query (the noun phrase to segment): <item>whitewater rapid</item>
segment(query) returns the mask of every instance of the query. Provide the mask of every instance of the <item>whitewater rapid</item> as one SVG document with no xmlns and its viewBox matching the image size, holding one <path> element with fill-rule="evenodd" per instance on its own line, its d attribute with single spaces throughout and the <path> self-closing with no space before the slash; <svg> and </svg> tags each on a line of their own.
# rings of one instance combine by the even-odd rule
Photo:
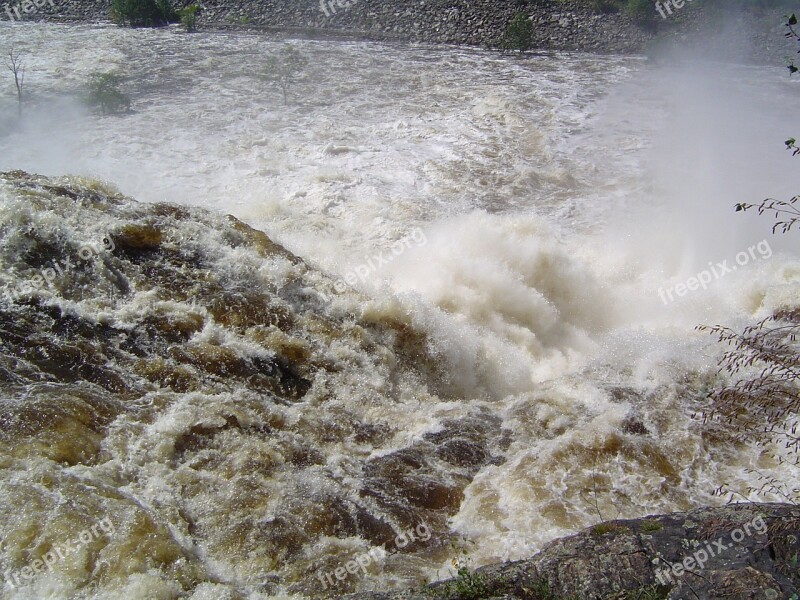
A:
<svg viewBox="0 0 800 600">
<path fill-rule="evenodd" d="M 483 465 L 470 481 L 446 525 L 472 565 L 523 558 L 554 538 L 603 519 L 633 517 L 725 501 L 712 493 L 721 484 L 752 498 L 753 468 L 792 483 L 797 473 L 723 437 L 705 435 L 695 415 L 712 383 L 721 350 L 711 337 L 693 329 L 700 323 L 740 326 L 800 299 L 800 270 L 796 239 L 771 235 L 771 219 L 734 213 L 733 203 L 791 197 L 800 187 L 800 171 L 783 145 L 800 104 L 797 84 L 780 68 L 667 63 L 656 67 L 644 58 L 555 53 L 515 56 L 474 49 L 366 42 L 291 40 L 310 61 L 284 106 L 280 91 L 263 77 L 265 57 L 285 43 L 260 34 L 184 34 L 174 28 L 154 31 L 83 25 L 1 25 L 1 47 L 14 46 L 26 60 L 29 101 L 24 121 L 18 123 L 10 87 L 0 98 L 0 169 L 100 179 L 142 202 L 173 202 L 233 215 L 266 234 L 346 289 L 362 294 L 346 310 L 370 322 L 399 322 L 425 334 L 425 348 L 447 372 L 441 395 L 415 394 L 413 383 L 405 382 L 402 409 L 377 399 L 368 406 L 345 378 L 331 391 L 346 407 L 392 423 L 398 430 L 368 453 L 374 459 L 436 435 L 448 419 L 467 414 L 491 415 L 507 436 L 502 460 Z M 89 74 L 112 68 L 126 74 L 133 113 L 99 118 L 80 103 Z M 377 589 L 447 576 L 453 556 L 440 549 L 351 583 L 354 589 Z M 737 267 L 684 294 L 690 279 L 724 260 Z M 327 539 L 304 549 L 304 568 L 325 556 L 336 543 Z M 170 472 L 158 471 L 136 492 L 152 501 Z M 356 450 L 345 444 L 325 447 L 329 465 L 347 461 Z M 208 560 L 225 579 L 250 581 L 233 566 Z M 367 551 L 359 540 L 349 540 L 348 551 Z M 737 263 L 737 254 L 754 247 L 746 261 Z M 371 358 L 353 351 L 354 363 Z"/>
</svg>

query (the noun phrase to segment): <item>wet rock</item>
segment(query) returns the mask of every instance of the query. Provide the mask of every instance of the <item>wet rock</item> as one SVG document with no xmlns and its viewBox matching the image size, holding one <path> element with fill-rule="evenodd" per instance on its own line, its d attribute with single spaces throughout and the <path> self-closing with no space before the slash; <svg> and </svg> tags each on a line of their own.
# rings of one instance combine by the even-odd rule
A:
<svg viewBox="0 0 800 600">
<path fill-rule="evenodd" d="M 716 508 L 704 508 L 682 513 L 608 522 L 552 542 L 530 559 L 483 567 L 470 576 L 482 587 L 481 598 L 500 597 L 510 600 L 540 600 L 544 598 L 578 598 L 590 600 L 620 600 L 629 598 L 700 599 L 710 600 L 789 599 L 800 583 L 800 573 L 793 558 L 800 550 L 800 508 L 786 504 L 745 504 Z M 427 590 L 389 593 L 366 593 L 343 596 L 351 600 L 428 600 L 432 597 L 454 600 L 464 597 L 454 590 L 463 589 L 464 580 L 432 584 Z"/>
<path fill-rule="evenodd" d="M 276 256 L 280 256 L 294 263 L 302 262 L 300 258 L 291 253 L 283 247 L 273 241 L 264 233 L 255 229 L 240 221 L 231 215 L 227 215 L 227 219 L 232 227 L 232 231 L 228 232 L 226 236 L 233 247 L 237 247 L 241 245 L 246 245 L 254 249 L 265 257 Z"/>
<path fill-rule="evenodd" d="M 163 232 L 155 226 L 151 225 L 128 224 L 112 234 L 112 238 L 116 247 L 121 251 L 135 252 L 144 251 L 152 251 L 158 249 L 164 237 Z"/>
<path fill-rule="evenodd" d="M 463 491 L 478 471 L 487 464 L 501 464 L 502 452 L 508 442 L 497 417 L 482 413 L 443 421 L 441 431 L 424 435 L 422 440 L 412 446 L 369 460 L 364 469 L 364 483 L 360 493 L 362 497 L 371 499 L 405 526 L 411 526 L 423 519 L 432 525 L 457 512 L 463 498 Z M 436 463 L 441 460 L 452 466 L 444 480 Z"/>
<path fill-rule="evenodd" d="M 77 477 L 68 471 L 79 465 L 81 480 L 103 481 L 102 491 L 83 486 L 70 500 L 95 502 L 100 506 L 136 487 L 152 517 L 138 529 L 119 526 L 115 561 L 130 561 L 129 572 L 142 574 L 154 565 L 165 565 L 165 578 L 188 595 L 197 583 L 195 562 L 172 552 L 140 555 L 136 539 L 155 530 L 178 531 L 215 563 L 276 578 L 268 584 L 312 589 L 316 576 L 307 563 L 321 539 L 388 546 L 400 529 L 425 522 L 444 531 L 446 517 L 455 511 L 476 466 L 499 455 L 496 431 L 478 425 L 480 417 L 453 418 L 436 438 L 408 442 L 420 446 L 418 463 L 403 453 L 382 461 L 376 458 L 386 446 L 393 449 L 399 426 L 379 419 L 380 411 L 361 411 L 358 395 L 379 407 L 404 401 L 399 381 L 441 381 L 443 376 L 418 331 L 377 315 L 366 323 L 313 295 L 338 293 L 340 303 L 354 305 L 362 300 L 354 292 L 334 292 L 333 281 L 246 225 L 198 208 L 140 204 L 87 179 L 44 177 L 20 173 L 0 173 L 0 188 L 10 207 L 0 228 L 0 256 L 9 268 L 2 286 L 15 286 L 41 263 L 58 260 L 94 240 L 96 259 L 43 289 L 0 295 L 0 455 L 7 470 L 0 484 L 36 491 L 42 480 L 31 464 L 56 477 Z M 40 545 L 21 535 L 17 556 L 32 555 Z M 383 495 L 358 497 L 359 482 Z M 57 527 L 31 506 L 32 521 Z M 438 473 L 449 468 L 452 459 L 457 473 L 444 482 Z M 198 575 L 206 584 L 215 580 L 214 573 Z M 102 249 L 99 244 L 110 231 L 112 243 Z"/>
<path fill-rule="evenodd" d="M 0 454 L 5 457 L 12 456 L 22 458 L 35 454 L 41 454 L 56 462 L 72 465 L 93 463 L 99 453 L 105 427 L 124 410 L 123 406 L 109 397 L 102 389 L 85 386 L 81 389 L 56 384 L 38 385 L 32 401 L 24 403 L 0 402 Z"/>
<path fill-rule="evenodd" d="M 648 435 L 651 433 L 647 428 L 642 422 L 637 419 L 633 417 L 630 417 L 625 419 L 622 424 L 621 428 L 623 432 L 633 435 Z"/>
</svg>

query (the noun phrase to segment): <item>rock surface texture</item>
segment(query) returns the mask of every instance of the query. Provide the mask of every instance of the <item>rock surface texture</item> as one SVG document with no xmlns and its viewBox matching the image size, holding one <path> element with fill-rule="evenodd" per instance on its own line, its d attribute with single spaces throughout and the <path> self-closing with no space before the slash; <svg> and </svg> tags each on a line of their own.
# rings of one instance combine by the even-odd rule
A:
<svg viewBox="0 0 800 600">
<path fill-rule="evenodd" d="M 771 64 L 782 64 L 783 57 L 791 54 L 783 37 L 782 11 L 754 8 L 744 13 L 726 10 L 704 11 L 698 3 L 687 4 L 664 20 L 655 12 L 645 25 L 624 11 L 602 12 L 592 10 L 591 3 L 581 0 L 421 0 L 410 2 L 387 0 L 200 0 L 199 29 L 265 29 L 273 32 L 322 36 L 339 36 L 494 47 L 502 37 L 510 20 L 519 13 L 527 14 L 533 23 L 533 48 L 541 50 L 583 51 L 605 53 L 639 53 L 664 43 L 693 56 L 743 59 Z M 110 0 L 39 0 L 40 6 L 26 14 L 21 10 L 27 4 L 23 1 L 8 3 L 9 10 L 0 11 L 0 20 L 104 21 L 108 20 Z M 175 0 L 175 6 L 190 4 L 190 0 Z M 702 52 L 695 47 L 699 41 L 703 44 Z"/>
<path fill-rule="evenodd" d="M 554 541 L 531 559 L 484 567 L 471 574 L 463 573 L 456 579 L 434 584 L 424 589 L 384 594 L 366 593 L 345 596 L 351 600 L 429 600 L 433 598 L 457 600 L 484 598 L 530 600 L 579 599 L 583 600 L 664 599 L 774 600 L 791 598 L 800 583 L 797 560 L 800 549 L 800 508 L 783 504 L 739 504 L 720 508 L 706 508 L 680 513 L 636 519 L 605 522 L 575 535 Z"/>
</svg>

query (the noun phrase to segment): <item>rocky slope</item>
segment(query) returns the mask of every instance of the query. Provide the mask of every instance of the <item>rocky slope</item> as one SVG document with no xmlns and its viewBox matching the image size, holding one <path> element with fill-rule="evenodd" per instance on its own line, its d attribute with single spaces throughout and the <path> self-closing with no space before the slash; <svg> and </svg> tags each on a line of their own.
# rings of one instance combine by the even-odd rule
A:
<svg viewBox="0 0 800 600">
<path fill-rule="evenodd" d="M 722 58 L 737 54 L 744 47 L 744 59 L 773 63 L 789 53 L 782 37 L 781 18 L 785 9 L 762 10 L 755 8 L 744 14 L 724 10 L 705 14 L 698 3 L 688 4 L 665 20 L 653 13 L 653 24 L 644 27 L 624 12 L 608 13 L 593 11 L 585 0 L 517 0 L 510 2 L 494 0 L 426 0 L 399 3 L 390 0 L 202 0 L 198 26 L 207 29 L 256 28 L 307 35 L 335 35 L 409 41 L 492 46 L 501 38 L 510 19 L 518 13 L 528 14 L 534 25 L 534 48 L 548 50 L 576 50 L 609 53 L 633 53 L 645 51 L 655 43 L 663 43 L 707 57 L 710 52 Z M 106 21 L 110 0 L 39 0 L 33 10 L 23 11 L 25 4 L 12 2 L 0 14 L 2 20 Z M 722 44 L 706 44 L 709 38 L 725 40 Z M 693 47 L 698 41 L 704 44 L 702 52 Z M 189 4 L 191 0 L 176 0 L 175 5 Z"/>
<path fill-rule="evenodd" d="M 494 0 L 478 0 L 474 2 L 454 2 L 450 0 L 426 0 L 422 2 L 399 3 L 382 0 L 266 0 L 203 0 L 199 26 L 207 28 L 250 28 L 257 27 L 296 30 L 319 34 L 336 34 L 427 42 L 481 45 L 491 45 L 500 38 L 509 20 L 520 11 L 530 14 L 534 23 L 534 41 L 537 48 L 627 52 L 640 50 L 652 34 L 639 28 L 626 14 L 598 14 L 587 9 L 584 3 L 571 0 L 549 3 L 521 2 L 498 2 Z M 52 0 L 28 15 L 21 13 L 22 20 L 35 19 L 80 21 L 107 20 L 109 0 L 74 0 L 69 2 Z M 9 18 L 6 11 L 0 18 Z M 175 4 L 189 4 L 184 0 Z"/>
<path fill-rule="evenodd" d="M 482 568 L 471 574 L 465 571 L 456 579 L 435 584 L 424 589 L 393 593 L 357 594 L 346 596 L 349 600 L 476 600 L 480 598 L 511 600 L 603 599 L 736 600 L 773 600 L 791 598 L 800 584 L 797 556 L 800 549 L 800 509 L 792 504 L 741 504 L 645 518 L 606 522 L 550 544 L 531 559 Z"/>
</svg>

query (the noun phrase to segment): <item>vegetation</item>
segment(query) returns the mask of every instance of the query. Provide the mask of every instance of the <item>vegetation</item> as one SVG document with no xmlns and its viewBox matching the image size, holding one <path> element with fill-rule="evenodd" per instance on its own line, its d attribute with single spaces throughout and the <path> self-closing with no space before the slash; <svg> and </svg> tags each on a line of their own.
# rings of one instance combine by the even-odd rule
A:
<svg viewBox="0 0 800 600">
<path fill-rule="evenodd" d="M 594 12 L 607 14 L 621 11 L 626 13 L 636 20 L 640 25 L 650 26 L 654 25 L 657 19 L 656 6 L 654 0 L 587 0 L 589 6 Z"/>
<path fill-rule="evenodd" d="M 230 15 L 226 17 L 226 22 L 235 25 L 247 25 L 252 24 L 253 20 L 251 17 L 242 15 L 243 16 L 239 16 Z"/>
<path fill-rule="evenodd" d="M 626 531 L 626 527 L 622 526 L 623 525 L 607 522 L 596 525 L 592 529 L 592 535 L 599 537 L 600 536 L 610 533 L 614 533 L 614 534 Z"/>
<path fill-rule="evenodd" d="M 276 83 L 281 89 L 283 94 L 284 104 L 288 104 L 288 95 L 290 87 L 302 76 L 304 70 L 308 63 L 308 59 L 295 47 L 287 44 L 282 48 L 280 52 L 269 57 L 265 68 L 264 77 L 267 80 Z"/>
<path fill-rule="evenodd" d="M 530 590 L 536 600 L 579 600 L 575 596 L 568 598 L 556 595 L 552 590 L 547 580 L 540 579 L 534 582 Z"/>
<path fill-rule="evenodd" d="M 457 576 L 451 580 L 434 589 L 434 592 L 437 597 L 449 598 L 454 596 L 462 600 L 478 600 L 482 598 L 488 598 L 490 595 L 489 587 L 485 576 L 469 570 L 467 566 L 463 566 L 458 569 Z"/>
<path fill-rule="evenodd" d="M 660 522 L 652 520 L 646 520 L 641 523 L 642 527 L 642 531 L 649 532 L 654 532 L 662 530 L 664 526 Z"/>
<path fill-rule="evenodd" d="M 800 309 L 785 309 L 739 332 L 723 326 L 697 328 L 718 336 L 719 341 L 731 347 L 720 360 L 721 369 L 733 377 L 741 372 L 748 375 L 732 384 L 713 391 L 710 395 L 712 405 L 705 415 L 705 421 L 716 420 L 732 427 L 739 439 L 764 444 L 778 441 L 796 454 L 800 446 L 796 417 L 800 412 L 800 347 L 797 341 L 800 330 Z"/>
<path fill-rule="evenodd" d="M 761 9 L 778 8 L 790 6 L 796 6 L 796 2 L 792 0 L 704 0 L 705 4 L 715 7 L 723 7 L 729 10 L 735 8 L 752 8 Z"/>
<path fill-rule="evenodd" d="M 654 2 L 651 0 L 627 0 L 624 10 L 641 25 L 651 26 L 656 22 L 657 15 Z"/>
<path fill-rule="evenodd" d="M 181 23 L 187 32 L 195 32 L 197 29 L 197 15 L 200 9 L 200 6 L 196 4 L 192 4 L 178 11 L 177 10 Z"/>
<path fill-rule="evenodd" d="M 20 56 L 14 49 L 13 45 L 9 52 L 9 60 L 8 67 L 13 75 L 17 93 L 18 103 L 18 113 L 20 117 L 22 116 L 23 104 L 23 90 L 25 73 L 25 69 Z"/>
<path fill-rule="evenodd" d="M 733 429 L 738 439 L 764 445 L 772 443 L 781 444 L 794 455 L 794 464 L 800 463 L 800 435 L 798 431 L 800 408 L 800 307 L 785 307 L 769 317 L 739 332 L 723 326 L 697 328 L 712 333 L 731 348 L 720 359 L 720 369 L 732 376 L 745 375 L 732 384 L 712 391 L 710 395 L 711 405 L 704 415 L 704 422 L 717 421 Z M 797 196 L 787 201 L 768 199 L 757 205 L 742 203 L 734 205 L 737 211 L 757 210 L 759 214 L 772 214 L 777 220 L 773 227 L 773 232 L 789 233 L 800 220 Z M 758 490 L 749 491 L 775 493 L 791 501 L 796 501 L 798 490 L 786 490 L 782 483 L 771 478 L 761 477 L 763 486 Z M 796 18 L 794 14 L 787 20 L 788 36 L 800 44 L 800 36 L 795 32 Z M 800 152 L 793 137 L 784 143 L 795 156 Z M 799 70 L 790 62 L 789 68 L 791 75 Z"/>
<path fill-rule="evenodd" d="M 627 592 L 623 600 L 665 600 L 669 598 L 669 594 L 670 588 L 667 586 L 652 585 L 636 590 L 632 590 Z"/>
<path fill-rule="evenodd" d="M 654 20 L 656 14 L 654 0 L 584 0 L 589 7 L 596 12 L 603 13 L 610 13 L 624 11 L 638 18 L 643 18 L 647 20 Z M 702 4 L 714 8 L 723 8 L 727 10 L 743 8 L 763 9 L 785 7 L 791 5 L 791 0 L 695 0 L 695 4 Z M 688 0 L 686 6 L 690 4 Z"/>
<path fill-rule="evenodd" d="M 88 102 L 91 106 L 100 107 L 102 115 L 114 114 L 130 111 L 130 98 L 119 89 L 119 87 L 123 81 L 123 77 L 113 72 L 106 72 L 104 73 L 94 73 L 90 76 Z"/>
<path fill-rule="evenodd" d="M 602 13 L 610 13 L 618 11 L 620 7 L 618 0 L 589 0 L 589 5 L 591 9 L 595 12 Z"/>
<path fill-rule="evenodd" d="M 779 230 L 783 233 L 787 233 L 796 225 L 800 222 L 800 210 L 796 205 L 800 196 L 796 196 L 787 201 L 769 199 L 765 200 L 758 206 L 744 203 L 735 204 L 736 211 L 745 211 L 753 208 L 757 209 L 760 216 L 766 213 L 773 213 L 776 219 L 786 219 L 776 221 L 772 228 L 773 234 Z M 794 138 L 786 141 L 786 146 L 792 149 L 795 141 Z M 800 150 L 800 149 L 794 149 L 795 156 Z"/>
<path fill-rule="evenodd" d="M 165 25 L 177 21 L 178 17 L 169 0 L 112 0 L 110 10 L 110 17 L 112 21 L 120 25 L 139 27 L 144 26 L 156 26 Z"/>
<path fill-rule="evenodd" d="M 533 24 L 529 15 L 523 13 L 519 13 L 510 20 L 499 46 L 505 50 L 524 52 L 530 50 L 533 44 Z"/>
<path fill-rule="evenodd" d="M 448 600 L 484 600 L 501 597 L 505 594 L 515 592 L 515 584 L 503 576 L 493 579 L 481 573 L 472 571 L 466 566 L 459 566 L 456 577 L 435 586 L 424 588 L 423 593 L 437 599 Z M 553 591 L 547 579 L 536 579 L 535 581 L 526 583 L 524 588 L 526 596 L 534 600 L 579 600 L 578 596 L 562 596 Z M 635 595 L 630 597 L 644 600 L 665 598 L 666 596 Z"/>
</svg>

